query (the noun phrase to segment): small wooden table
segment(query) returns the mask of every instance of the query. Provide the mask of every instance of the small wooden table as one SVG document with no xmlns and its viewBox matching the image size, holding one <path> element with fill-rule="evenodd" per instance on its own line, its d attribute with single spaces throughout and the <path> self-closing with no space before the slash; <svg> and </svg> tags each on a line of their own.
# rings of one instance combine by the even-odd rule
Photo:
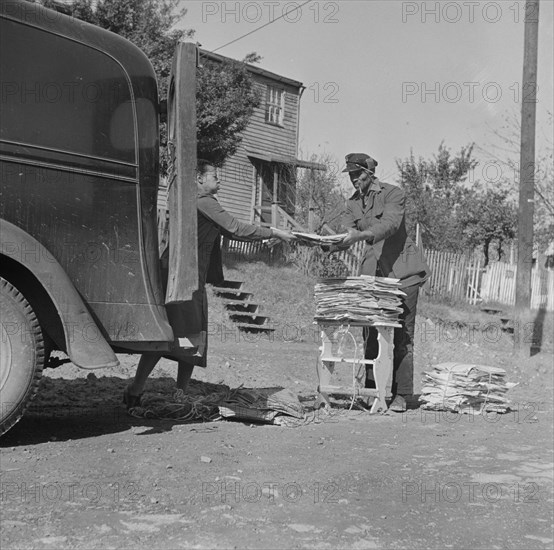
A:
<svg viewBox="0 0 554 550">
<path fill-rule="evenodd" d="M 321 353 L 318 362 L 317 370 L 319 383 L 318 387 L 319 397 L 317 403 L 325 403 L 326 406 L 331 406 L 328 394 L 357 395 L 364 397 L 376 397 L 369 413 L 386 412 L 388 408 L 385 399 L 392 396 L 391 391 L 393 369 L 394 333 L 394 325 L 368 322 L 354 322 L 348 323 L 336 321 L 318 321 L 318 326 L 321 330 L 322 344 L 320 348 Z M 359 388 L 356 383 L 351 386 L 333 385 L 333 376 L 336 364 L 346 364 L 363 366 L 363 380 Z M 361 335 L 364 327 L 373 327 L 377 329 L 378 335 L 379 352 L 377 358 L 369 360 L 365 358 L 365 343 Z M 376 389 L 365 388 L 366 366 L 372 366 Z M 353 327 L 357 331 L 357 335 L 352 331 Z M 348 341 L 352 342 L 349 347 Z"/>
</svg>

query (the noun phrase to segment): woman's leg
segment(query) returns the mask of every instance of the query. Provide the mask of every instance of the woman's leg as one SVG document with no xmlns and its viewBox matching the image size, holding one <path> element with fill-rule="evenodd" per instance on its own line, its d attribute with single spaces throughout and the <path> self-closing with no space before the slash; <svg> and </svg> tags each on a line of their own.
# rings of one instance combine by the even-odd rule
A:
<svg viewBox="0 0 554 550">
<path fill-rule="evenodd" d="M 137 396 L 143 393 L 147 379 L 159 360 L 162 356 L 156 353 L 145 353 L 140 358 L 134 380 L 127 388 L 128 393 L 134 396 Z"/>
<path fill-rule="evenodd" d="M 187 388 L 192 375 L 194 369 L 194 365 L 187 363 L 183 361 L 178 361 L 178 369 L 176 385 L 177 389 L 185 391 Z"/>
</svg>

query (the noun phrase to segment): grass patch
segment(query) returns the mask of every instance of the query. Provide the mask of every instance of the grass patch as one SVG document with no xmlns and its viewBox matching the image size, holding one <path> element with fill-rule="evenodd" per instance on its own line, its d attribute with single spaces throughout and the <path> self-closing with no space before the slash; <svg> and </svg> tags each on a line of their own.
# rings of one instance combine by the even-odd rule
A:
<svg viewBox="0 0 554 550">
<path fill-rule="evenodd" d="M 255 296 L 251 299 L 261 306 L 260 314 L 269 316 L 273 324 L 277 326 L 293 325 L 298 328 L 312 326 L 315 309 L 314 296 L 314 289 L 315 279 L 303 274 L 293 267 L 285 266 L 269 266 L 263 262 L 239 262 L 225 264 L 225 280 L 238 280 L 244 282 L 244 287 Z M 226 319 L 226 314 L 221 300 L 210 292 L 209 301 L 209 311 L 210 319 Z"/>
<path fill-rule="evenodd" d="M 485 313 L 477 306 L 472 306 L 466 303 L 450 304 L 432 301 L 422 293 L 419 301 L 414 343 L 415 349 L 414 353 L 416 394 L 420 389 L 421 374 L 435 364 L 451 361 L 500 366 L 507 370 L 509 380 L 520 383 L 514 390 L 512 399 L 527 402 L 551 399 L 552 383 L 552 367 L 553 313 L 547 313 L 539 320 L 535 311 L 528 323 L 540 321 L 542 329 L 542 345 L 531 357 L 515 354 L 513 346 L 513 335 L 502 331 L 500 317 Z M 314 329 L 313 320 L 315 306 L 313 292 L 316 279 L 303 274 L 295 268 L 287 266 L 270 266 L 262 262 L 242 262 L 225 265 L 226 279 L 243 281 L 247 289 L 254 293 L 254 301 L 262 306 L 262 314 L 269 316 L 279 331 L 286 325 L 291 329 L 286 334 L 297 334 L 298 338 L 288 338 L 286 348 L 281 348 L 275 361 L 305 361 L 305 356 L 296 356 L 300 347 L 290 347 L 296 343 L 313 342 Z M 209 294 L 210 321 L 230 323 L 219 298 Z M 269 352 L 260 343 L 259 355 L 265 361 Z M 522 333 L 526 338 L 534 338 L 534 331 L 527 327 Z M 513 313 L 511 308 L 503 307 L 503 313 Z M 281 345 L 284 340 L 277 338 L 276 342 Z M 317 354 L 314 350 L 314 361 Z M 247 362 L 251 359 L 240 359 Z"/>
<path fill-rule="evenodd" d="M 260 313 L 268 316 L 277 327 L 292 326 L 301 328 L 302 332 L 310 332 L 304 329 L 312 327 L 315 308 L 313 289 L 316 281 L 315 277 L 305 275 L 294 267 L 288 266 L 270 266 L 263 262 L 227 262 L 225 266 L 225 279 L 243 281 L 246 288 L 254 294 L 253 301 L 262 306 Z M 498 309 L 502 309 L 502 314 L 492 315 L 482 311 L 480 306 L 475 306 L 462 302 L 454 304 L 429 299 L 422 291 L 418 304 L 418 321 L 419 325 L 428 318 L 434 323 L 456 327 L 470 327 L 477 331 L 488 329 L 488 339 L 492 340 L 496 329 L 503 326 L 502 318 L 514 319 L 514 307 L 501 304 Z M 520 334 L 530 343 L 537 343 L 543 349 L 551 349 L 554 341 L 554 314 L 550 312 L 533 311 L 520 322 Z M 221 301 L 211 293 L 209 300 L 210 320 L 228 319 Z M 506 334 L 497 345 L 511 347 L 512 336 Z"/>
<path fill-rule="evenodd" d="M 477 306 L 461 302 L 453 304 L 431 299 L 422 294 L 418 303 L 418 314 L 437 323 L 442 323 L 460 326 L 474 327 L 482 329 L 492 325 L 502 327 L 506 324 L 512 325 L 517 322 L 515 307 L 504 304 L 486 304 L 492 308 L 502 311 L 496 314 L 485 313 L 482 309 L 482 305 Z M 554 342 L 554 313 L 541 310 L 535 310 L 526 314 L 519 320 L 520 332 L 523 338 L 540 346 L 548 345 L 551 349 Z M 502 322 L 508 318 L 508 323 Z"/>
</svg>

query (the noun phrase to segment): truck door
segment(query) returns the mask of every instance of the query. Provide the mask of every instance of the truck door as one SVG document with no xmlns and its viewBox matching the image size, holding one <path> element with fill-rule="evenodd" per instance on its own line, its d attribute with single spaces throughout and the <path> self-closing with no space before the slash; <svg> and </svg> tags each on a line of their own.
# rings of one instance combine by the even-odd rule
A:
<svg viewBox="0 0 554 550">
<path fill-rule="evenodd" d="M 194 291 L 198 288 L 197 223 L 196 197 L 197 193 L 196 174 L 197 151 L 196 128 L 196 88 L 197 46 L 192 43 L 179 43 L 175 53 L 168 91 L 168 149 L 170 170 L 168 180 L 169 238 L 168 246 L 169 272 L 166 296 L 166 304 L 176 303 L 190 300 Z"/>
</svg>

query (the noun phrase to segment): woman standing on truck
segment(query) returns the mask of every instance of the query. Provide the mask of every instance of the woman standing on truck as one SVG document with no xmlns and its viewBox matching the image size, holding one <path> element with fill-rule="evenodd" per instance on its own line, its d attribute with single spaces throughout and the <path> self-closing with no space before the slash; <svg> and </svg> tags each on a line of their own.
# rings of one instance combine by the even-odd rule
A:
<svg viewBox="0 0 554 550">
<path fill-rule="evenodd" d="M 220 241 L 221 234 L 229 237 L 252 240 L 260 240 L 274 237 L 287 242 L 295 238 L 291 232 L 273 228 L 268 228 L 241 222 L 223 209 L 216 197 L 220 184 L 216 167 L 207 161 L 199 160 L 197 166 L 197 174 L 198 196 L 197 200 L 198 216 L 198 289 L 194 292 L 191 300 L 185 303 L 167 306 L 168 317 L 176 337 L 204 333 L 206 340 L 202 356 L 189 361 L 178 360 L 177 389 L 186 390 L 195 365 L 205 367 L 207 355 L 208 310 L 205 283 L 219 284 L 224 280 L 223 274 Z M 140 405 L 146 380 L 164 353 L 145 353 L 141 356 L 133 382 L 125 389 L 123 399 L 128 409 Z"/>
</svg>

